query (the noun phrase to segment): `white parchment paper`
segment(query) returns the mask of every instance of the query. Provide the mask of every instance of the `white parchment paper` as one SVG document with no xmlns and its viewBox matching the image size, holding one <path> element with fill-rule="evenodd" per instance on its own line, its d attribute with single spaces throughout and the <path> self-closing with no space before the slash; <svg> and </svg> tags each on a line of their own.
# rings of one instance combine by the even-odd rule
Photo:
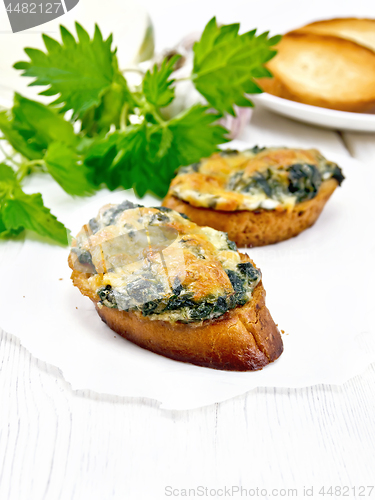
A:
<svg viewBox="0 0 375 500">
<path fill-rule="evenodd" d="M 102 393 L 156 399 L 167 409 L 187 409 L 219 402 L 258 387 L 304 387 L 322 383 L 341 384 L 364 371 L 370 362 L 375 362 L 374 322 L 375 244 L 374 196 L 375 190 L 374 169 L 349 158 L 330 155 L 330 159 L 337 161 L 344 171 L 346 179 L 333 195 L 315 226 L 291 240 L 267 247 L 246 250 L 262 271 L 268 307 L 279 328 L 283 330 L 284 352 L 279 360 L 258 372 L 235 373 L 213 370 L 171 360 L 142 349 L 118 336 L 99 319 L 90 300 L 82 296 L 70 281 L 70 270 L 67 264 L 68 249 L 50 245 L 35 237 L 24 241 L 0 243 L 0 264 L 2 291 L 0 305 L 0 326 L 6 331 L 19 337 L 23 345 L 35 356 L 60 368 L 73 389 L 89 389 Z M 104 190 L 87 199 L 71 199 L 53 182 L 46 178 L 35 177 L 28 189 L 41 190 L 46 204 L 53 207 L 53 212 L 75 233 L 107 202 L 119 203 L 126 198 L 135 201 L 131 192 L 117 191 L 113 193 Z M 141 203 L 152 206 L 161 203 L 147 196 Z"/>
</svg>

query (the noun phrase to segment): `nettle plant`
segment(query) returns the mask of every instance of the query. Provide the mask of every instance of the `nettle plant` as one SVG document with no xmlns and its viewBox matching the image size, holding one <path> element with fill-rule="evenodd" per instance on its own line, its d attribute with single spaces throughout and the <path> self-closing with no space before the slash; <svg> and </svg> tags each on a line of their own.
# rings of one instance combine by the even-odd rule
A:
<svg viewBox="0 0 375 500">
<path fill-rule="evenodd" d="M 25 177 L 37 171 L 48 173 L 71 196 L 87 196 L 104 186 L 112 190 L 120 187 L 133 189 L 140 198 L 149 192 L 163 198 L 178 167 L 194 163 L 218 150 L 218 145 L 228 141 L 228 131 L 217 122 L 226 113 L 235 116 L 234 106 L 243 107 L 254 106 L 246 95 L 262 92 L 254 79 L 272 76 L 264 65 L 276 54 L 274 47 L 280 40 L 280 36 L 269 37 L 267 32 L 256 37 L 256 29 L 239 35 L 239 24 L 218 26 L 214 17 L 206 26 L 199 41 L 194 44 L 193 68 L 189 78 L 207 104 L 196 104 L 170 119 L 166 119 L 162 112 L 175 98 L 175 80 L 172 75 L 181 56 L 168 57 L 145 72 L 138 70 L 142 75 L 142 82 L 132 89 L 119 67 L 111 35 L 105 41 L 97 25 L 92 39 L 80 25 L 76 23 L 77 38 L 61 25 L 61 43 L 44 34 L 45 51 L 29 48 L 24 50 L 30 60 L 16 63 L 14 67 L 22 71 L 22 76 L 33 77 L 34 81 L 29 85 L 48 87 L 39 94 L 56 98 L 48 106 L 15 93 L 13 108 L 0 112 L 0 143 L 5 159 L 0 165 L 0 237 L 12 237 L 26 228 L 63 245 L 68 243 L 68 230 L 44 206 L 41 194 L 25 194 L 21 186 Z M 6 153 L 10 149 L 3 143 L 9 143 L 13 153 Z"/>
</svg>

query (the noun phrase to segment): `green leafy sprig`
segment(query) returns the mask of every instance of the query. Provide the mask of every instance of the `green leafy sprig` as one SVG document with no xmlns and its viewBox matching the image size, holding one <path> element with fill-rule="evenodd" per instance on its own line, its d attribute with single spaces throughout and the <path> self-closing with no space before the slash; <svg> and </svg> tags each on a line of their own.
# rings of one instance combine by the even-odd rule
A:
<svg viewBox="0 0 375 500">
<path fill-rule="evenodd" d="M 173 102 L 175 95 L 175 82 L 173 74 L 180 56 L 167 57 L 159 64 L 155 64 L 144 74 L 140 85 L 131 89 L 119 67 L 116 52 L 112 47 L 112 36 L 104 39 L 97 25 L 93 38 L 77 23 L 76 38 L 66 28 L 61 27 L 61 43 L 43 34 L 45 51 L 29 48 L 24 49 L 29 60 L 16 63 L 15 68 L 23 71 L 22 75 L 35 78 L 30 85 L 46 86 L 41 95 L 55 97 L 54 101 L 48 106 L 15 94 L 12 110 L 0 112 L 0 140 L 8 142 L 21 160 L 6 154 L 4 163 L 0 164 L 0 237 L 10 237 L 27 228 L 62 244 L 67 244 L 67 231 L 44 205 L 40 193 L 28 195 L 22 191 L 21 183 L 24 177 L 36 170 L 48 172 L 67 193 L 73 196 L 85 196 L 106 185 L 111 191 L 119 187 L 133 188 L 140 198 L 150 191 L 159 197 L 165 196 L 172 178 L 179 167 L 194 163 L 218 150 L 218 145 L 227 141 L 228 131 L 217 123 L 224 113 L 235 115 L 234 106 L 253 106 L 247 95 L 261 92 L 254 79 L 270 75 L 264 64 L 275 55 L 274 45 L 278 43 L 280 37 L 269 38 L 267 32 L 257 36 L 255 30 L 239 35 L 239 24 L 218 26 L 214 17 L 207 25 L 200 39 L 194 46 L 194 64 L 190 78 L 195 87 L 207 101 L 207 105 L 197 104 L 168 120 L 163 117 L 162 110 Z"/>
<path fill-rule="evenodd" d="M 18 235 L 22 230 L 27 229 L 31 230 L 42 236 L 47 237 L 63 245 L 68 245 L 68 233 L 64 225 L 60 222 L 51 214 L 49 209 L 44 206 L 41 194 L 39 193 L 29 195 L 24 193 L 21 188 L 14 170 L 3 162 L 0 166 L 0 237 L 4 238 Z"/>
</svg>

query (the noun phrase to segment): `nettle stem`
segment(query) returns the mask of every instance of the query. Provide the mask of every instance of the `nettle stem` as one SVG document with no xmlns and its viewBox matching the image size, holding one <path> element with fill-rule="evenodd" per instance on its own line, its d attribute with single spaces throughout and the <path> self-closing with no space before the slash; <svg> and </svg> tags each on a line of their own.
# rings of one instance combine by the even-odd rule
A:
<svg viewBox="0 0 375 500">
<path fill-rule="evenodd" d="M 13 166 L 18 167 L 22 166 L 21 165 L 21 163 L 15 160 L 13 156 L 9 155 L 2 146 L 0 142 L 0 150 L 3 154 L 6 160 L 7 160 L 13 164 Z M 1 140 L 5 140 L 6 139 L 2 137 Z"/>
<path fill-rule="evenodd" d="M 154 109 L 150 111 L 152 115 L 158 124 L 162 126 L 163 127 L 165 127 L 167 122 L 164 120 L 158 112 L 156 108 L 154 108 Z"/>
<path fill-rule="evenodd" d="M 41 168 L 45 167 L 45 161 L 42 159 L 37 159 L 35 160 L 27 161 L 21 164 L 20 165 L 17 174 L 18 181 L 21 182 L 28 175 L 35 171 L 35 167 L 41 167 Z"/>
<path fill-rule="evenodd" d="M 126 102 L 123 106 L 120 117 L 120 130 L 123 131 L 125 130 L 129 123 L 128 117 L 129 111 L 129 106 Z"/>
<path fill-rule="evenodd" d="M 128 72 L 136 73 L 141 75 L 142 77 L 145 76 L 145 72 L 139 68 L 125 68 L 120 70 L 121 73 L 124 74 Z"/>
<path fill-rule="evenodd" d="M 176 78 L 174 79 L 174 83 L 178 83 L 179 82 L 191 80 L 191 76 L 187 76 L 187 77 Z"/>
</svg>

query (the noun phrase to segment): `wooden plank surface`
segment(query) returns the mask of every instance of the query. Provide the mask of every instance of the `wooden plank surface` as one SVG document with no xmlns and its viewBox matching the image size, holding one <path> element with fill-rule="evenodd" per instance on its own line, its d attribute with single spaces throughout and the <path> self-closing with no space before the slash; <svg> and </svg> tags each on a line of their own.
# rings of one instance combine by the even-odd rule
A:
<svg viewBox="0 0 375 500">
<path fill-rule="evenodd" d="M 298 489 L 301 499 L 303 488 L 313 486 L 316 494 L 321 486 L 356 486 L 373 484 L 375 436 L 374 366 L 341 387 L 324 386 L 302 389 L 258 389 L 229 401 L 199 409 L 179 412 L 160 410 L 157 403 L 142 399 L 101 396 L 88 391 L 72 392 L 57 369 L 35 359 L 20 345 L 15 337 L 2 333 L 0 345 L 1 372 L 0 387 L 2 406 L 0 414 L 0 464 L 1 470 L 0 499 L 60 499 L 81 500 L 166 498 L 166 487 L 195 489 L 201 486 L 216 489 L 226 487 L 263 488 L 270 492 L 274 488 Z"/>
</svg>

